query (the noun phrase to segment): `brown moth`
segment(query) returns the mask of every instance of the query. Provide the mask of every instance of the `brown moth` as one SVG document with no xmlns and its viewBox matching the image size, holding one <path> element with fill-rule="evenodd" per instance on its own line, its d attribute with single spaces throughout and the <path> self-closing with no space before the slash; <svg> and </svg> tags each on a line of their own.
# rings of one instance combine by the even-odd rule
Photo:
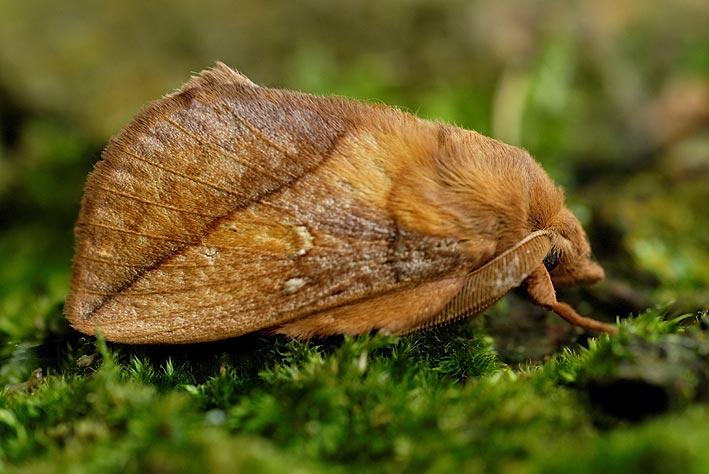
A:
<svg viewBox="0 0 709 474">
<path fill-rule="evenodd" d="M 76 229 L 76 244 L 71 291 L 64 308 L 74 328 L 92 335 L 98 328 L 107 340 L 129 343 L 187 343 L 223 339 L 257 331 L 285 334 L 300 338 L 381 331 L 399 334 L 480 313 L 516 286 L 524 285 L 531 301 L 553 311 L 576 326 L 612 333 L 615 327 L 577 314 L 573 308 L 556 300 L 554 285 L 590 284 L 603 279 L 603 269 L 590 259 L 590 248 L 581 225 L 564 205 L 563 193 L 527 152 L 465 129 L 428 121 L 386 106 L 261 87 L 220 63 L 187 82 L 180 90 L 148 105 L 110 142 L 88 180 Z"/>
</svg>

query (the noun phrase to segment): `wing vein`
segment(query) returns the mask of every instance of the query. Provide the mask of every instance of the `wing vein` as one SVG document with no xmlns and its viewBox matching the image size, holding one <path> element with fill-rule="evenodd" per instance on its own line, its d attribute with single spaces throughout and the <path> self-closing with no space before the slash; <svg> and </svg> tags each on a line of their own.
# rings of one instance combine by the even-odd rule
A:
<svg viewBox="0 0 709 474">
<path fill-rule="evenodd" d="M 121 292 L 120 296 L 125 297 L 159 295 L 173 295 L 183 293 L 193 292 L 197 290 L 218 286 L 223 286 L 231 284 L 236 284 L 244 281 L 244 279 L 238 280 L 213 282 L 201 285 L 195 285 L 188 287 L 183 287 L 173 290 L 162 290 Z M 105 291 L 99 291 L 84 287 L 74 288 L 74 291 L 89 294 L 103 296 L 119 296 L 119 294 L 114 291 L 107 292 Z"/>
<path fill-rule="evenodd" d="M 153 234 L 130 230 L 128 229 L 101 224 L 95 222 L 85 221 L 81 222 L 81 221 L 76 224 L 78 225 L 102 228 L 120 233 L 129 234 L 158 240 L 169 241 L 187 245 L 194 244 L 190 241 L 176 239 L 162 235 Z"/>
<path fill-rule="evenodd" d="M 216 219 L 223 216 L 204 213 L 197 211 L 182 208 L 142 198 L 141 197 L 99 185 L 94 185 L 98 188 L 106 192 L 117 195 L 146 204 L 185 213 L 197 215 L 204 217 Z"/>
<path fill-rule="evenodd" d="M 118 260 L 108 259 L 93 257 L 86 255 L 78 254 L 73 258 L 76 260 L 81 260 L 108 265 L 119 267 L 138 268 L 145 268 L 146 264 L 144 263 L 126 262 Z M 162 264 L 159 268 L 198 268 L 213 267 L 213 263 L 207 263 L 203 264 Z"/>
<path fill-rule="evenodd" d="M 245 195 L 219 186 L 211 182 L 194 177 L 180 172 L 174 169 L 152 161 L 136 153 L 131 152 L 123 148 L 118 150 L 138 160 L 167 172 L 202 185 L 222 192 L 228 194 L 245 199 L 250 199 Z"/>
<path fill-rule="evenodd" d="M 81 260 L 119 267 L 138 268 L 144 268 L 148 265 L 144 263 L 128 262 L 112 259 L 107 259 L 88 256 L 89 255 L 76 254 L 74 258 L 76 260 Z M 210 262 L 211 263 L 197 264 L 174 264 L 164 263 L 160 265 L 160 269 L 168 268 L 172 269 L 187 268 L 212 268 L 221 266 Z M 289 255 L 275 254 L 269 254 L 262 253 L 259 255 L 272 258 L 275 257 L 289 258 Z M 239 254 L 251 257 L 254 255 L 254 252 L 245 247 Z M 225 266 L 233 265 L 233 262 L 225 260 L 223 264 Z M 210 248 L 223 249 L 227 249 L 224 247 L 214 247 L 210 246 Z M 237 248 L 228 248 L 235 250 L 241 250 Z"/>
<path fill-rule="evenodd" d="M 266 169 L 253 163 L 243 159 L 232 151 L 228 150 L 223 147 L 212 144 L 203 140 L 196 134 L 188 130 L 180 124 L 170 118 L 166 115 L 161 115 L 161 118 L 173 126 L 178 130 L 201 145 L 217 152 L 250 169 L 263 175 L 277 182 L 282 186 L 286 184 L 286 183 Z"/>
<path fill-rule="evenodd" d="M 292 159 L 292 157 L 286 149 L 276 142 L 274 141 L 264 133 L 245 118 L 230 109 L 228 109 L 229 114 L 239 121 L 255 135 L 260 138 L 266 143 L 278 151 L 282 153 L 287 157 Z M 212 109 L 216 114 L 220 112 L 210 104 L 200 102 L 204 105 Z"/>
<path fill-rule="evenodd" d="M 172 315 L 181 314 L 185 314 L 185 311 L 175 311 L 173 312 L 169 312 L 155 313 L 147 315 L 141 315 L 141 320 L 147 320 L 155 318 L 155 319 Z M 205 305 L 192 305 L 190 308 L 190 312 L 194 312 L 195 310 L 208 309 L 225 306 L 228 303 L 221 301 L 219 302 L 213 303 Z M 134 318 L 111 318 L 111 326 L 118 326 L 122 324 L 134 322 Z M 116 295 L 115 293 L 111 293 L 110 296 Z"/>
<path fill-rule="evenodd" d="M 244 194 L 221 187 L 211 182 L 194 177 L 180 172 L 172 168 L 164 166 L 123 148 L 118 148 L 118 151 L 122 152 L 140 161 L 153 166 L 164 171 L 213 189 L 245 200 L 253 204 L 260 204 L 292 215 L 293 211 L 287 207 L 274 204 L 265 200 L 258 201 L 255 199 Z"/>
</svg>

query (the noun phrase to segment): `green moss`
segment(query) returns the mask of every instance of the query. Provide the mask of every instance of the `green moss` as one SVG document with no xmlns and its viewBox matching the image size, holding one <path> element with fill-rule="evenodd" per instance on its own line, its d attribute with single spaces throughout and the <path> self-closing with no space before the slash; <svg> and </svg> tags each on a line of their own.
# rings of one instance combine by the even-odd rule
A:
<svg viewBox="0 0 709 474">
<path fill-rule="evenodd" d="M 275 471 L 295 465 L 307 472 L 325 470 L 384 472 L 415 470 L 442 472 L 462 468 L 484 471 L 556 472 L 572 464 L 568 451 L 585 458 L 591 466 L 620 470 L 638 468 L 662 456 L 664 466 L 700 466 L 704 455 L 687 448 L 681 457 L 673 451 L 678 441 L 660 446 L 653 423 L 606 432 L 597 429 L 588 380 L 615 373 L 629 361 L 638 364 L 637 343 L 665 350 L 675 337 L 702 333 L 696 326 L 685 330 L 678 319 L 666 322 L 657 311 L 624 323 L 619 337 L 594 339 L 586 350 L 567 351 L 545 363 L 514 372 L 498 362 L 488 337 L 467 323 L 402 338 L 380 336 L 352 337 L 319 343 L 257 338 L 244 340 L 245 347 L 224 353 L 222 344 L 199 346 L 191 363 L 187 351 L 156 349 L 136 350 L 99 343 L 90 367 L 73 366 L 62 374 L 51 372 L 33 392 L 7 394 L 0 404 L 2 460 L 29 470 L 57 472 L 74 465 L 89 470 L 144 472 L 163 466 L 171 472 L 192 472 L 206 466 L 211 470 L 224 468 L 225 463 Z M 691 398 L 664 408 L 665 418 L 679 425 L 687 422 L 684 406 L 706 418 L 705 409 Z M 697 436 L 709 436 L 704 428 L 694 427 Z"/>
</svg>

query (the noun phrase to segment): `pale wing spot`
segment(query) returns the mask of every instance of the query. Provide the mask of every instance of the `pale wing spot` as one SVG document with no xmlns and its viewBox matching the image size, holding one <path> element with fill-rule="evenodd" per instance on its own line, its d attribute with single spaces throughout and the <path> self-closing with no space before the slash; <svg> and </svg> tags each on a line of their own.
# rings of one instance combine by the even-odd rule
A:
<svg viewBox="0 0 709 474">
<path fill-rule="evenodd" d="M 207 246 L 206 248 L 205 246 L 203 253 L 204 255 L 207 259 L 210 264 L 214 263 L 219 252 L 217 248 Z"/>
<path fill-rule="evenodd" d="M 290 294 L 295 292 L 301 288 L 306 284 L 306 280 L 301 277 L 294 277 L 296 278 L 291 278 L 285 281 L 283 288 L 283 291 Z"/>
<path fill-rule="evenodd" d="M 300 239 L 300 248 L 297 253 L 300 256 L 305 255 L 307 251 L 313 247 L 313 237 L 312 235 L 305 226 L 294 226 L 293 229 Z"/>
</svg>

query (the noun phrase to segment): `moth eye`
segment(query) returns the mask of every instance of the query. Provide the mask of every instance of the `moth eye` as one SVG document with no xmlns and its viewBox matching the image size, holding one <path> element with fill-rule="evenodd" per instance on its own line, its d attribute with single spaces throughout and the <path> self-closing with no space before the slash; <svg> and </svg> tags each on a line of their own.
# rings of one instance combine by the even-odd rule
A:
<svg viewBox="0 0 709 474">
<path fill-rule="evenodd" d="M 550 272 L 559 265 L 559 254 L 556 248 L 553 247 L 544 259 L 543 262 L 547 270 Z"/>
</svg>

